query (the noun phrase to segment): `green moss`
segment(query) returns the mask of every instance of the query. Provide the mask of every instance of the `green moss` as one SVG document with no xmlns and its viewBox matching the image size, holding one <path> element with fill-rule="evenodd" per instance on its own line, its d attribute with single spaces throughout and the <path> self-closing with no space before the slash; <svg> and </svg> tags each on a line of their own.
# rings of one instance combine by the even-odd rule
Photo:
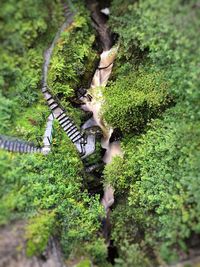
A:
<svg viewBox="0 0 200 267">
<path fill-rule="evenodd" d="M 92 259 L 93 262 L 99 266 L 107 266 L 106 260 L 107 256 L 107 247 L 104 240 L 100 238 L 99 238 L 94 241 L 90 243 L 86 246 L 86 250 L 88 254 L 89 254 Z"/>
<path fill-rule="evenodd" d="M 57 28 L 64 19 L 62 5 L 60 1 L 51 1 L 47 0 L 43 1 L 17 1 L 13 0 L 5 1 L 3 0 L 1 4 L 0 17 L 2 22 L 0 26 L 1 51 L 0 68 L 0 101 L 4 102 L 2 106 L 2 111 L 0 116 L 1 124 L 1 133 L 11 134 L 16 135 L 13 126 L 16 120 L 19 125 L 19 129 L 23 123 L 24 132 L 20 130 L 20 135 L 24 135 L 24 139 L 28 135 L 31 140 L 35 132 L 31 124 L 23 122 L 25 113 L 33 113 L 33 105 L 38 111 L 37 104 L 43 97 L 40 92 L 43 58 L 43 53 L 47 48 L 54 35 L 57 30 Z M 42 117 L 43 121 L 42 123 L 39 117 L 40 123 L 38 128 L 44 125 L 46 118 Z M 39 116 L 42 114 L 39 111 Z M 7 115 L 4 115 L 5 111 Z"/>
<path fill-rule="evenodd" d="M 20 113 L 12 127 L 11 135 L 16 136 L 23 137 L 25 140 L 36 141 L 36 138 L 41 139 L 42 139 L 44 133 L 47 120 L 48 117 L 50 113 L 49 109 L 46 105 L 42 104 L 37 104 L 32 106 L 27 109 L 22 113 Z"/>
<path fill-rule="evenodd" d="M 91 22 L 88 14 L 83 5 L 84 4 L 80 4 L 83 10 L 78 13 L 75 17 L 73 22 L 70 26 L 66 28 L 58 42 L 55 48 L 51 61 L 48 78 L 48 82 L 53 94 L 59 97 L 62 104 L 73 119 L 80 125 L 82 116 L 82 111 L 73 108 L 72 104 L 70 102 L 75 96 L 75 92 L 78 88 L 83 87 L 89 88 L 90 84 L 89 83 L 92 76 L 97 58 L 97 54 L 92 48 L 95 38 L 94 32 L 91 26 Z"/>
<path fill-rule="evenodd" d="M 118 267 L 130 267 L 134 266 L 147 267 L 151 267 L 153 266 L 138 245 L 139 244 L 133 244 L 131 245 L 126 242 L 125 243 L 121 248 L 121 253 L 122 257 L 115 260 L 115 266 Z"/>
<path fill-rule="evenodd" d="M 101 143 L 100 142 L 96 142 L 95 152 L 84 160 L 84 163 L 87 165 L 92 165 L 98 163 L 100 163 L 102 160 L 102 155 L 101 157 L 102 151 Z"/>
<path fill-rule="evenodd" d="M 84 177 L 83 164 L 74 145 L 55 121 L 56 135 L 53 139 L 51 152 L 46 156 L 39 154 L 18 154 L 0 151 L 0 225 L 7 224 L 13 220 L 28 220 L 28 225 L 26 230 L 27 246 L 27 254 L 31 256 L 40 254 L 44 251 L 50 236 L 55 233 L 61 241 L 64 254 L 68 257 L 79 246 L 84 248 L 86 244 L 95 240 L 100 228 L 99 218 L 103 213 L 98 196 L 89 196 L 83 182 Z M 1 133 L 20 137 L 22 139 L 34 141 L 36 137 L 43 135 L 45 126 L 49 111 L 41 93 L 41 78 L 44 51 L 48 48 L 64 18 L 62 2 L 58 0 L 30 1 L 3 0 L 1 3 L 0 16 L 1 23 L 0 28 L 1 51 L 0 68 L 0 129 Z M 75 111 L 71 104 L 66 102 L 75 95 L 73 90 L 81 86 L 88 86 L 88 80 L 93 71 L 92 67 L 96 59 L 96 54 L 91 47 L 95 38 L 90 22 L 88 14 L 85 10 L 83 3 L 80 3 L 80 11 L 71 27 L 64 32 L 59 41 L 54 52 L 50 73 L 52 80 L 52 90 L 57 96 L 56 87 L 63 106 L 68 107 L 70 112 L 80 124 L 81 118 L 80 111 Z M 60 65 L 63 57 L 64 63 Z M 56 72 L 52 74 L 52 68 Z"/>
<path fill-rule="evenodd" d="M 141 68 L 137 71 L 131 72 L 125 76 L 121 76 L 114 82 L 104 91 L 104 95 L 106 100 L 104 106 L 104 116 L 108 124 L 109 124 L 116 128 L 120 128 L 124 132 L 138 131 L 144 127 L 150 119 L 155 117 L 162 113 L 162 110 L 168 105 L 169 101 L 168 91 L 169 85 L 161 71 L 151 70 L 151 66 L 146 66 L 146 68 Z"/>
<path fill-rule="evenodd" d="M 111 14 L 109 22 L 112 28 L 119 36 L 120 49 L 114 70 L 113 81 L 105 92 L 106 102 L 104 107 L 105 117 L 110 124 L 123 130 L 124 135 L 123 142 L 124 158 L 114 160 L 110 166 L 106 166 L 104 173 L 105 181 L 115 186 L 115 193 L 116 205 L 112 214 L 113 230 L 112 235 L 119 250 L 122 266 L 129 266 L 130 262 L 122 250 L 123 244 L 122 240 L 128 240 L 129 247 L 138 245 L 142 252 L 150 258 L 154 266 L 158 265 L 152 259 L 161 258 L 169 262 L 176 261 L 181 252 L 186 252 L 189 248 L 188 239 L 192 238 L 194 233 L 199 234 L 199 201 L 197 197 L 199 185 L 199 141 L 200 137 L 199 128 L 199 75 L 198 60 L 200 41 L 196 34 L 199 28 L 200 11 L 194 1 L 169 0 L 165 1 L 155 0 L 129 1 L 113 0 L 111 6 Z M 130 261 L 134 261 L 130 256 Z"/>
<path fill-rule="evenodd" d="M 12 100 L 8 99 L 0 94 L 0 132 L 1 134 L 5 134 L 9 132 L 11 127 L 12 127 L 13 119 L 14 121 L 13 115 L 15 103 Z"/>
<path fill-rule="evenodd" d="M 51 236 L 53 228 L 53 224 L 55 223 L 55 212 L 53 211 L 50 213 L 46 212 L 45 214 L 44 212 L 36 217 L 31 219 L 28 224 L 26 228 L 26 232 L 25 236 L 27 240 L 27 245 L 26 252 L 28 256 L 32 256 L 37 254 L 41 254 L 45 249 L 49 240 L 50 235 Z"/>
<path fill-rule="evenodd" d="M 79 263 L 75 266 L 77 267 L 91 267 L 92 265 L 91 266 L 91 261 L 89 259 L 85 259 L 83 260 Z"/>
<path fill-rule="evenodd" d="M 0 197 L 1 209 L 0 219 L 2 224 L 16 218 L 30 218 L 34 217 L 35 219 L 30 219 L 30 226 L 28 229 L 29 234 L 28 251 L 29 255 L 40 253 L 44 248 L 48 238 L 55 230 L 62 241 L 63 251 L 67 257 L 75 250 L 78 244 L 83 248 L 87 242 L 94 240 L 100 226 L 98 218 L 102 213 L 102 208 L 99 202 L 99 196 L 90 197 L 83 185 L 84 176 L 82 163 L 74 146 L 56 123 L 55 127 L 57 134 L 53 141 L 52 153 L 46 156 L 40 154 L 24 155 L 17 155 L 6 152 L 0 153 L 1 183 Z M 54 217 L 52 210 L 56 210 L 56 223 L 53 223 Z M 45 223 L 53 222 L 49 225 Z"/>
</svg>

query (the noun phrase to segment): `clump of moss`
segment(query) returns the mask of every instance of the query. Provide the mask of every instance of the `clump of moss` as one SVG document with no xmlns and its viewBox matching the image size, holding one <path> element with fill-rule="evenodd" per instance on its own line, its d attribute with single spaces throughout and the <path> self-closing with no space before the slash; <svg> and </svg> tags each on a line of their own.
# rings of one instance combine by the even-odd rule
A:
<svg viewBox="0 0 200 267">
<path fill-rule="evenodd" d="M 55 212 L 53 211 L 51 212 L 44 212 L 41 214 L 33 218 L 29 221 L 29 223 L 26 228 L 26 233 L 27 243 L 26 252 L 28 256 L 38 255 L 39 254 L 43 252 L 47 245 L 50 235 L 52 234 L 53 226 L 55 222 Z"/>
<path fill-rule="evenodd" d="M 71 25 L 67 27 L 60 37 L 53 53 L 50 65 L 48 77 L 48 83 L 51 90 L 53 94 L 59 98 L 62 104 L 67 110 L 74 120 L 79 124 L 81 123 L 81 119 L 83 115 L 81 111 L 73 108 L 72 103 L 76 97 L 76 90 L 82 87 L 89 87 L 91 78 L 93 74 L 97 57 L 96 53 L 92 47 L 95 40 L 94 30 L 91 26 L 91 23 L 88 12 L 87 12 L 82 4 L 82 8 L 80 12 L 76 14 L 73 21 Z"/>
</svg>

